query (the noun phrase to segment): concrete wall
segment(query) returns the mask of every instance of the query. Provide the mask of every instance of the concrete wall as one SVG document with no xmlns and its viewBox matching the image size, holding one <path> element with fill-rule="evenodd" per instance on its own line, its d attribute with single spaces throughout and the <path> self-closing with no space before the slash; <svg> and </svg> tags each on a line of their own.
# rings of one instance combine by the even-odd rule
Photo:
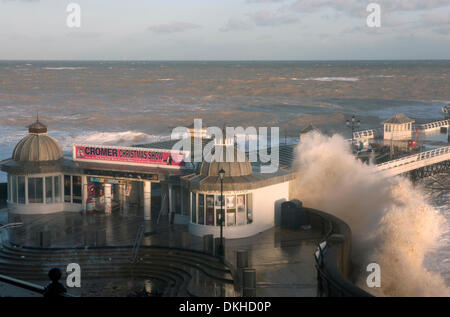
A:
<svg viewBox="0 0 450 317">
<path fill-rule="evenodd" d="M 289 196 L 289 182 L 285 182 L 249 191 L 253 196 L 253 222 L 249 224 L 237 226 L 223 227 L 223 233 L 225 238 L 230 239 L 249 237 L 273 227 L 279 223 L 281 211 L 281 203 L 288 200 Z M 220 227 L 218 226 L 199 225 L 190 223 L 189 228 L 190 233 L 197 236 L 202 236 L 206 234 L 212 234 L 216 237 L 220 237 Z"/>
<path fill-rule="evenodd" d="M 320 296 L 353 296 L 362 297 L 373 296 L 352 283 L 350 279 L 351 271 L 351 261 L 352 233 L 350 227 L 343 221 L 336 217 L 321 211 L 307 208 L 303 208 L 310 213 L 311 224 L 315 227 L 322 227 L 322 232 L 325 236 L 326 248 L 323 254 L 319 271 L 318 286 Z"/>
</svg>

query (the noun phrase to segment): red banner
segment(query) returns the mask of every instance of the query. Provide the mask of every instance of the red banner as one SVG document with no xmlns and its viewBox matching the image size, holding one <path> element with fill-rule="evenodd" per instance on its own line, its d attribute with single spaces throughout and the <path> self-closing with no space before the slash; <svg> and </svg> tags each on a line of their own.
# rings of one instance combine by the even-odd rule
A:
<svg viewBox="0 0 450 317">
<path fill-rule="evenodd" d="M 178 166 L 183 166 L 185 165 L 183 153 L 175 153 L 168 151 L 152 149 L 138 148 L 131 148 L 129 147 L 125 148 L 102 146 L 93 146 L 73 145 L 73 156 L 74 160 L 99 161 L 104 161 L 117 163 L 140 164 L 155 165 Z"/>
</svg>

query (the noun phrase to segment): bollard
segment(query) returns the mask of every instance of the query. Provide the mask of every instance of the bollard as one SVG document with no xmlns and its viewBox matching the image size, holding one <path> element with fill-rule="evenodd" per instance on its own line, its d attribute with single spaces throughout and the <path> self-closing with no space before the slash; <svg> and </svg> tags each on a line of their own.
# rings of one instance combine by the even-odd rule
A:
<svg viewBox="0 0 450 317">
<path fill-rule="evenodd" d="M 243 287 L 242 296 L 245 297 L 255 297 L 256 295 L 256 269 L 245 268 L 243 269 L 242 270 L 242 277 Z"/>
<path fill-rule="evenodd" d="M 226 244 L 226 240 L 227 239 L 223 238 L 223 254 L 220 254 L 220 247 L 221 241 L 220 237 L 216 237 L 214 240 L 214 254 L 217 256 L 225 256 Z"/>
<path fill-rule="evenodd" d="M 203 236 L 203 251 L 207 253 L 213 254 L 214 250 L 214 237 L 212 234 L 208 234 Z"/>
<path fill-rule="evenodd" d="M 51 243 L 51 232 L 49 231 L 41 231 L 39 234 L 39 246 L 42 247 L 50 247 Z"/>
<path fill-rule="evenodd" d="M 248 259 L 248 251 L 246 250 L 237 250 L 236 253 L 236 268 L 239 269 L 246 268 L 249 266 Z"/>
<path fill-rule="evenodd" d="M 181 237 L 181 244 L 182 248 L 187 249 L 191 248 L 190 247 L 190 233 L 188 232 L 182 232 Z"/>
</svg>

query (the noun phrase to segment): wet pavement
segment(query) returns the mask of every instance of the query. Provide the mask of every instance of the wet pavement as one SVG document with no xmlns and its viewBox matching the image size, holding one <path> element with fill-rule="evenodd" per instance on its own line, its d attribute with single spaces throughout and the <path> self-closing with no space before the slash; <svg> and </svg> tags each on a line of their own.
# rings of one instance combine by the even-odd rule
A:
<svg viewBox="0 0 450 317">
<path fill-rule="evenodd" d="M 187 234 L 188 229 L 187 225 L 170 225 L 167 216 L 162 216 L 157 224 L 157 212 L 152 215 L 152 221 L 143 221 L 143 211 L 138 208 L 129 208 L 126 213 L 117 211 L 109 215 L 98 213 L 90 215 L 68 212 L 46 215 L 20 215 L 8 214 L 5 209 L 0 211 L 0 223 L 11 222 L 23 222 L 23 226 L 15 229 L 9 229 L 7 235 L 3 232 L 3 239 L 7 239 L 19 245 L 34 246 L 39 246 L 39 232 L 46 231 L 50 232 L 51 247 L 63 247 L 84 246 L 87 238 L 96 232 L 104 232 L 105 245 L 133 245 L 140 227 L 144 226 L 144 235 L 142 239 L 142 245 L 149 245 L 167 246 L 202 250 L 203 246 L 202 238 Z M 249 238 L 225 240 L 226 260 L 235 265 L 235 250 L 247 250 L 249 254 L 249 266 L 256 269 L 257 283 L 257 296 L 316 296 L 316 274 L 313 255 L 316 245 L 321 239 L 321 231 L 313 229 L 309 230 L 289 230 L 276 227 Z M 88 292 L 82 295 L 103 296 L 123 296 L 149 287 L 149 282 L 141 281 L 137 282 L 129 279 L 109 279 L 104 281 L 99 280 L 94 283 L 87 281 L 83 288 L 89 288 Z M 0 287 L 0 296 L 5 296 L 2 292 Z M 41 281 L 40 285 L 45 285 L 45 281 Z"/>
</svg>

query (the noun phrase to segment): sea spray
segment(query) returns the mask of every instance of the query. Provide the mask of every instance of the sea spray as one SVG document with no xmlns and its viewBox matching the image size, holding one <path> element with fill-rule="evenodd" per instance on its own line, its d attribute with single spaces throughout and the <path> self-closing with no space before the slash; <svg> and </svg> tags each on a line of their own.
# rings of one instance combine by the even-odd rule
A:
<svg viewBox="0 0 450 317">
<path fill-rule="evenodd" d="M 315 132 L 302 137 L 297 150 L 296 168 L 297 172 L 295 197 L 303 201 L 306 206 L 319 209 L 339 217 L 349 224 L 353 233 L 353 259 L 355 263 L 355 271 L 359 273 L 358 282 L 359 286 L 378 296 L 450 296 L 450 291 L 439 274 L 427 270 L 423 263 L 428 251 L 437 244 L 438 239 L 445 229 L 446 221 L 426 200 L 422 191 L 404 177 L 385 178 L 378 174 L 375 166 L 366 164 L 356 159 L 351 153 L 347 142 L 339 134 L 328 137 Z M 366 285 L 366 266 L 373 261 L 381 265 L 381 288 L 369 289 Z"/>
</svg>

